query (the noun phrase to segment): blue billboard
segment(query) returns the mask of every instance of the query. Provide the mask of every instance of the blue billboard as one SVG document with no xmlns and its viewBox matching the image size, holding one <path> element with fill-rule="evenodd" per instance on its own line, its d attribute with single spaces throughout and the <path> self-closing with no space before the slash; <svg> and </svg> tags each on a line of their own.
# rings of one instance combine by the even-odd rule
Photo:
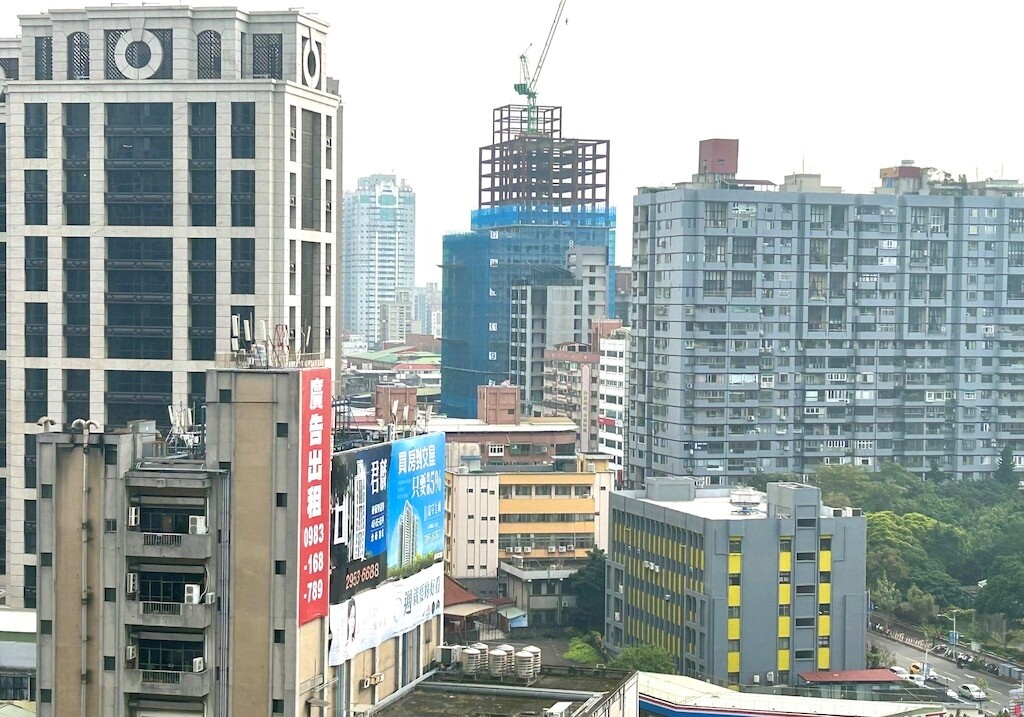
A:
<svg viewBox="0 0 1024 717">
<path fill-rule="evenodd" d="M 445 443 L 443 434 L 436 433 L 346 451 L 332 456 L 331 497 L 331 569 L 329 594 L 331 604 L 337 604 L 360 592 L 390 579 L 410 575 L 431 564 L 443 553 Z"/>
<path fill-rule="evenodd" d="M 387 495 L 388 573 L 409 574 L 431 563 L 442 554 L 444 537 L 444 484 L 445 450 L 444 434 L 436 433 L 393 442 Z"/>
</svg>

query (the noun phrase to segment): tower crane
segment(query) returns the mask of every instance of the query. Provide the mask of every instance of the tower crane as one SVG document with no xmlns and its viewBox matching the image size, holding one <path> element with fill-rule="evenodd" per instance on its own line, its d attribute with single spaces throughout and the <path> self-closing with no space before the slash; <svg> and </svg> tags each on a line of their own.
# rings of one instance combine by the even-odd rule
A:
<svg viewBox="0 0 1024 717">
<path fill-rule="evenodd" d="M 536 86 L 542 70 L 554 36 L 565 7 L 567 0 L 560 0 L 554 19 L 550 28 L 544 45 L 533 72 L 531 76 L 526 50 L 520 57 L 521 75 L 521 81 L 515 84 L 514 88 L 517 93 L 527 98 L 527 134 L 536 134 L 538 129 L 537 98 Z"/>
</svg>

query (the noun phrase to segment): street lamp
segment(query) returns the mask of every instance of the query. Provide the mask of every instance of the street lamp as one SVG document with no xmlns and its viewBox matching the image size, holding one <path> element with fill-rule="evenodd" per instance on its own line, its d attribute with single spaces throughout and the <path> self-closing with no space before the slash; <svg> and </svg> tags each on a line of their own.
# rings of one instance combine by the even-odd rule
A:
<svg viewBox="0 0 1024 717">
<path fill-rule="evenodd" d="M 942 614 L 937 615 L 952 621 L 951 644 L 955 647 L 957 647 L 959 643 L 959 634 L 956 627 L 957 612 L 952 612 L 952 615 Z"/>
</svg>

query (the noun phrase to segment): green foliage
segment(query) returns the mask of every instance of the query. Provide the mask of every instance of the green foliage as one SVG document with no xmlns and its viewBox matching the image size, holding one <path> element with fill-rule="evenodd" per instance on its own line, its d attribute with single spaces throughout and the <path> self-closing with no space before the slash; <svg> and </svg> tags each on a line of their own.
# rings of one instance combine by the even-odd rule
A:
<svg viewBox="0 0 1024 717">
<path fill-rule="evenodd" d="M 897 663 L 896 655 L 893 652 L 875 644 L 870 644 L 867 655 L 867 666 L 869 669 L 880 668 L 887 668 Z"/>
<path fill-rule="evenodd" d="M 993 563 L 991 573 L 984 588 L 979 593 L 976 599 L 976 608 L 983 613 L 1004 615 L 1008 620 L 1017 621 L 1024 619 L 1024 598 L 1021 594 L 1021 587 L 1024 583 L 1024 559 L 1017 555 L 998 557 Z"/>
<path fill-rule="evenodd" d="M 569 650 L 563 654 L 564 658 L 571 661 L 586 665 L 595 665 L 600 663 L 601 659 L 600 655 L 593 645 L 592 646 L 586 637 L 573 637 L 570 641 Z"/>
<path fill-rule="evenodd" d="M 871 597 L 877 608 L 887 615 L 891 615 L 895 609 L 900 603 L 902 598 L 901 594 L 895 583 L 888 578 L 884 571 L 883 571 L 880 577 L 874 582 L 874 586 L 871 590 Z"/>
<path fill-rule="evenodd" d="M 996 469 L 993 474 L 994 480 L 1005 485 L 1012 485 L 1016 487 L 1017 481 L 1013 459 L 1014 459 L 1013 451 L 1010 446 L 1004 446 L 1000 453 L 998 460 Z"/>
<path fill-rule="evenodd" d="M 603 629 L 605 616 L 604 601 L 605 587 L 606 555 L 603 550 L 596 549 L 588 552 L 588 562 L 565 581 L 564 592 L 576 596 L 576 607 L 572 614 L 573 625 L 586 631 Z"/>
<path fill-rule="evenodd" d="M 675 660 L 670 653 L 657 646 L 646 644 L 640 644 L 624 648 L 619 655 L 609 663 L 609 667 L 628 670 L 672 674 L 677 674 L 677 668 Z"/>
</svg>

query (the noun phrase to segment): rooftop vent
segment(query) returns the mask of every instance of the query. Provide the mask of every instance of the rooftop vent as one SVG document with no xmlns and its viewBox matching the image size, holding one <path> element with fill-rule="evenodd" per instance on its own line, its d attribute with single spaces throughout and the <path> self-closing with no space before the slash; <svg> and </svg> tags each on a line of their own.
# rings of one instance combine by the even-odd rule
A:
<svg viewBox="0 0 1024 717">
<path fill-rule="evenodd" d="M 761 494 L 757 491 L 751 488 L 740 488 L 730 492 L 730 503 L 738 514 L 750 514 L 756 512 L 758 507 L 761 503 Z"/>
</svg>

